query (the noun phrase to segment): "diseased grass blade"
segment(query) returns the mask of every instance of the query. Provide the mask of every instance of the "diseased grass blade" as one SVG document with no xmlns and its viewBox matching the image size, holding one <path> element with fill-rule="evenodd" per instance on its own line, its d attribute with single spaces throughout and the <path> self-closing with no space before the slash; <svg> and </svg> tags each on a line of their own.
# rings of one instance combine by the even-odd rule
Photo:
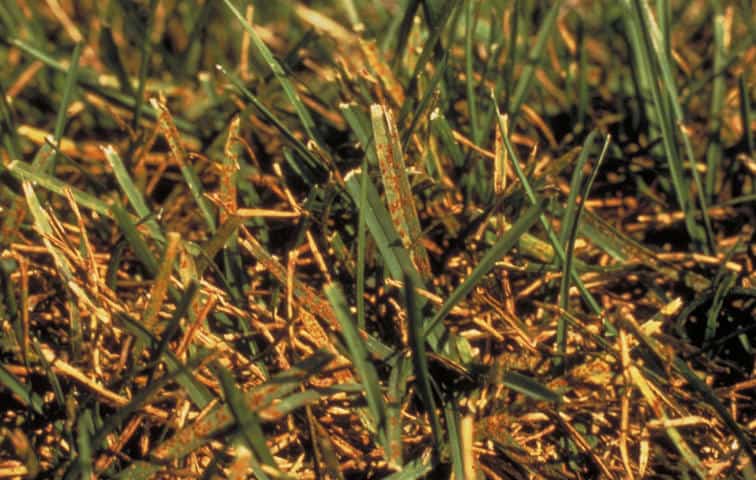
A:
<svg viewBox="0 0 756 480">
<path fill-rule="evenodd" d="M 445 318 L 458 303 L 464 299 L 467 295 L 483 278 L 494 266 L 496 262 L 516 244 L 520 238 L 539 218 L 542 210 L 540 206 L 534 205 L 521 215 L 508 231 L 489 249 L 467 278 L 452 293 L 438 310 L 433 318 L 425 327 L 425 336 Z"/>
<path fill-rule="evenodd" d="M 214 258 L 224 249 L 226 245 L 238 236 L 238 230 L 243 222 L 243 218 L 239 216 L 234 215 L 227 218 L 216 231 L 212 237 L 200 246 L 200 252 L 199 256 L 196 260 L 197 275 L 201 277 L 207 268 L 211 266 Z"/>
<path fill-rule="evenodd" d="M 144 310 L 142 317 L 142 322 L 147 330 L 154 333 L 156 330 L 156 325 L 157 317 L 161 309 L 170 283 L 175 261 L 179 251 L 181 240 L 180 235 L 175 232 L 169 232 L 167 236 L 167 241 L 159 267 L 153 283 L 149 300 Z"/>
<path fill-rule="evenodd" d="M 301 174 L 304 181 L 311 185 L 317 184 L 328 170 L 328 169 L 306 146 L 297 136 L 252 93 L 246 88 L 241 80 L 235 75 L 219 65 L 215 67 L 225 75 L 244 98 L 252 103 L 255 108 L 260 112 L 265 119 L 274 125 L 283 135 L 299 155 L 304 163 L 300 167 L 298 170 Z"/>
<path fill-rule="evenodd" d="M 502 131 L 499 125 L 503 125 L 506 129 L 508 126 L 504 120 L 500 118 L 501 122 L 497 124 L 495 131 L 494 149 L 495 151 L 493 180 L 493 193 L 498 196 L 504 193 L 506 188 L 507 176 L 506 178 L 508 160 L 507 156 L 507 152 L 502 140 L 503 136 L 509 135 L 507 131 Z"/>
<path fill-rule="evenodd" d="M 430 421 L 436 458 L 440 458 L 443 451 L 444 442 L 442 429 L 431 386 L 431 377 L 428 366 L 428 360 L 425 348 L 425 337 L 423 329 L 423 320 L 417 294 L 415 290 L 417 287 L 410 275 L 403 277 L 404 283 L 404 298 L 409 326 L 409 344 L 412 356 L 412 363 L 419 395 L 424 405 Z"/>
<path fill-rule="evenodd" d="M 350 358 L 364 388 L 369 410 L 377 428 L 380 443 L 383 447 L 386 455 L 386 459 L 393 468 L 399 468 L 401 464 L 401 445 L 392 445 L 388 443 L 386 405 L 382 394 L 380 382 L 375 368 L 368 357 L 368 353 L 358 330 L 353 321 L 345 298 L 339 287 L 333 283 L 325 287 L 325 293 L 333 308 L 341 329 L 341 333 L 346 343 Z"/>
<path fill-rule="evenodd" d="M 511 97 L 509 100 L 507 113 L 512 119 L 512 125 L 516 121 L 519 111 L 533 85 L 533 79 L 536 68 L 540 63 L 548 41 L 551 37 L 555 26 L 557 17 L 563 2 L 559 0 L 553 3 L 543 19 L 534 45 L 529 51 L 528 58 L 518 80 Z M 514 49 L 514 44 L 509 47 Z M 512 14 L 517 15 L 517 11 Z"/>
<path fill-rule="evenodd" d="M 268 382 L 255 387 L 244 393 L 244 404 L 246 409 L 258 413 L 263 420 L 267 414 L 265 410 L 275 399 L 281 399 L 299 387 L 300 384 L 312 375 L 317 373 L 333 359 L 333 355 L 321 350 L 303 360 L 286 371 L 273 376 Z M 152 452 L 152 457 L 160 461 L 170 461 L 182 458 L 189 453 L 210 441 L 214 433 L 233 425 L 234 419 L 227 407 L 223 406 L 214 409 L 204 417 L 178 431 L 169 439 L 154 448 Z M 272 411 L 276 412 L 275 404 Z"/>
<path fill-rule="evenodd" d="M 223 0 L 228 8 L 238 20 L 242 26 L 249 34 L 253 44 L 269 67 L 280 84 L 288 100 L 294 107 L 305 131 L 310 138 L 318 142 L 319 138 L 315 130 L 315 122 L 299 97 L 293 84 L 289 79 L 282 67 L 274 57 L 272 53 L 258 35 L 254 28 L 248 23 L 246 19 L 233 4 L 230 0 Z"/>
<path fill-rule="evenodd" d="M 175 375 L 177 383 L 186 391 L 189 398 L 199 409 L 203 408 L 213 400 L 213 394 L 192 375 L 189 366 L 195 365 L 195 358 L 203 358 L 207 355 L 201 352 L 190 358 L 185 369 L 183 364 L 171 350 L 165 348 L 161 361 L 165 362 L 166 370 L 166 375 Z M 146 346 L 156 352 L 160 350 L 160 342 L 138 322 L 125 314 L 119 314 L 117 317 L 127 331 Z"/>
<path fill-rule="evenodd" d="M 153 98 L 151 102 L 154 109 L 159 112 L 159 122 L 160 128 L 168 143 L 174 158 L 188 187 L 191 194 L 199 208 L 202 215 L 211 232 L 216 230 L 215 217 L 211 204 L 204 195 L 204 190 L 200 181 L 196 173 L 191 165 L 187 163 L 187 155 L 181 143 L 178 131 L 172 117 L 165 104 L 164 100 L 159 101 Z"/>
<path fill-rule="evenodd" d="M 399 355 L 395 357 L 390 363 L 392 368 L 389 377 L 386 398 L 387 423 L 386 432 L 387 440 L 390 445 L 402 445 L 402 408 L 404 399 L 406 395 L 409 379 L 412 368 L 412 364 L 406 356 Z M 395 456 L 398 460 L 403 469 L 405 467 L 401 449 Z"/>
<path fill-rule="evenodd" d="M 60 274 L 67 283 L 73 280 L 73 273 L 70 265 L 64 253 L 50 241 L 55 235 L 46 212 L 42 208 L 33 187 L 31 183 L 25 181 L 23 186 L 27 204 L 34 220 L 34 224 L 37 231 L 43 238 L 43 242 L 49 252 L 53 257 L 56 266 Z"/>
<path fill-rule="evenodd" d="M 245 401 L 244 394 L 236 387 L 234 377 L 224 368 L 216 363 L 213 366 L 213 370 L 221 385 L 229 412 L 230 411 L 244 441 L 254 453 L 257 458 L 262 462 L 278 470 L 278 467 L 268 446 L 266 440 L 259 417 L 255 412 L 248 409 Z"/>
<path fill-rule="evenodd" d="M 611 140 L 611 136 L 607 135 L 603 148 L 589 178 L 580 190 L 580 199 L 578 203 L 576 198 L 572 196 L 573 191 L 579 190 L 580 174 L 574 175 L 569 199 L 563 229 L 567 239 L 566 252 L 566 257 L 563 267 L 559 296 L 561 308 L 565 311 L 569 311 L 569 291 L 575 244 L 582 210 L 608 150 Z M 567 341 L 567 326 L 564 317 L 560 316 L 558 320 L 556 340 L 559 356 L 554 358 L 556 367 L 561 367 L 562 359 L 566 351 Z M 589 134 L 583 148 L 584 158 L 579 159 L 577 168 L 582 168 L 593 141 L 593 135 Z M 577 203 L 577 208 L 571 209 L 573 204 L 569 202 Z"/>
<path fill-rule="evenodd" d="M 371 118 L 374 136 L 374 144 L 382 175 L 389 212 L 395 228 L 402 240 L 403 245 L 411 252 L 411 257 L 418 271 L 425 279 L 431 275 L 430 265 L 427 252 L 421 242 L 421 230 L 418 215 L 408 177 L 402 149 L 390 111 L 378 104 L 373 104 L 371 108 Z"/>
<path fill-rule="evenodd" d="M 405 274 L 413 277 L 414 284 L 425 289 L 421 276 L 415 269 L 408 252 L 402 247 L 401 240 L 393 227 L 390 216 L 371 181 L 367 179 L 367 196 L 368 206 L 365 221 L 391 277 L 401 281 Z M 469 344 L 463 339 L 448 333 L 443 325 L 438 322 L 425 329 L 426 338 L 433 350 L 438 353 L 443 352 L 450 355 L 452 360 L 460 360 L 459 354 L 467 356 L 465 352 L 469 351 Z M 360 194 L 360 184 L 357 178 L 359 171 L 352 171 L 344 178 L 346 188 L 355 203 L 359 202 Z M 424 306 L 425 300 L 421 299 Z"/>
</svg>

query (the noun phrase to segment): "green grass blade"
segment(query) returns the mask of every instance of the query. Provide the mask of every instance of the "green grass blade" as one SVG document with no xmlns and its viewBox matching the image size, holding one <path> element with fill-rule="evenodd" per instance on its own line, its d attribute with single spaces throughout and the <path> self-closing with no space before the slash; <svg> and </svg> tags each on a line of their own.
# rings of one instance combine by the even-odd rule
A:
<svg viewBox="0 0 756 480">
<path fill-rule="evenodd" d="M 591 175 L 581 190 L 579 203 L 569 219 L 569 223 L 564 225 L 568 240 L 566 248 L 566 258 L 563 267 L 560 289 L 560 307 L 565 311 L 569 311 L 569 290 L 575 244 L 581 213 L 608 149 L 612 137 L 608 134 L 600 155 L 592 170 Z M 555 366 L 559 367 L 567 346 L 567 326 L 564 317 L 560 316 L 558 321 L 556 338 L 557 350 L 560 356 L 555 357 Z M 594 140 L 590 134 L 584 145 L 584 152 L 588 152 L 591 144 L 588 140 Z M 579 185 L 574 185 L 576 191 Z M 575 197 L 570 200 L 576 202 Z M 572 205 L 568 204 L 568 211 Z"/>
<path fill-rule="evenodd" d="M 471 0 L 467 0 L 465 8 L 465 64 L 466 88 L 468 111 L 470 123 L 470 130 L 472 138 L 477 144 L 481 138 L 481 133 L 479 128 L 478 109 L 478 99 L 475 90 L 474 65 L 473 39 L 475 26 L 477 22 L 474 18 L 474 6 L 477 3 Z"/>
<path fill-rule="evenodd" d="M 464 155 L 459 145 L 454 138 L 453 131 L 446 118 L 437 107 L 431 114 L 430 119 L 431 128 L 434 134 L 440 141 L 444 151 L 452 158 L 453 165 L 458 168 L 462 168 L 465 162 Z"/>
<path fill-rule="evenodd" d="M 441 323 L 446 316 L 483 278 L 494 266 L 497 261 L 514 246 L 523 234 L 537 221 L 541 214 L 541 207 L 536 205 L 531 207 L 519 217 L 517 221 L 486 253 L 471 273 L 460 286 L 456 288 L 443 304 L 425 329 L 426 336 L 432 328 Z"/>
<path fill-rule="evenodd" d="M 152 238 L 159 240 L 166 240 L 157 221 L 154 219 L 151 211 L 147 205 L 142 194 L 132 180 L 118 153 L 109 145 L 102 148 L 108 162 L 112 169 L 117 181 L 137 214 L 139 218 L 146 219 L 145 224 L 151 232 Z"/>
<path fill-rule="evenodd" d="M 186 391 L 189 399 L 200 409 L 205 407 L 215 397 L 212 393 L 192 375 L 189 366 L 195 365 L 194 358 L 202 358 L 206 355 L 203 352 L 190 358 L 185 369 L 183 364 L 175 355 L 171 350 L 165 348 L 162 358 L 157 360 L 165 362 L 166 370 L 166 375 L 175 375 L 177 383 Z M 153 351 L 160 351 L 160 342 L 138 322 L 125 314 L 120 314 L 116 317 L 123 324 L 124 328 L 140 342 Z"/>
<path fill-rule="evenodd" d="M 559 0 L 553 3 L 542 22 L 535 43 L 529 52 L 527 61 L 518 80 L 509 102 L 507 111 L 512 120 L 512 125 L 514 125 L 520 109 L 533 85 L 533 79 L 536 69 L 540 63 L 548 41 L 551 37 L 555 26 L 557 17 L 563 1 Z M 512 14 L 516 15 L 517 11 Z M 514 48 L 513 44 L 510 48 Z"/>
<path fill-rule="evenodd" d="M 78 65 L 84 43 L 77 43 L 72 54 L 64 88 L 61 103 L 59 106 L 54 129 L 54 136 L 55 152 L 48 165 L 35 165 L 33 166 L 43 172 L 54 172 L 58 154 L 57 152 L 59 147 L 65 125 L 67 109 L 74 95 L 74 91 L 77 83 Z"/>
<path fill-rule="evenodd" d="M 724 75 L 716 75 L 712 82 L 712 90 L 709 115 L 709 143 L 706 154 L 706 160 L 707 168 L 705 180 L 705 190 L 706 198 L 714 199 L 716 175 L 722 160 L 722 147 L 720 133 L 722 126 L 722 110 L 726 86 Z M 721 71 L 725 59 L 724 30 L 724 17 L 719 0 L 715 0 L 711 2 L 714 12 L 712 20 L 714 27 L 713 63 L 712 68 L 714 72 Z"/>
<path fill-rule="evenodd" d="M 382 394 L 378 376 L 374 366 L 370 361 L 368 353 L 350 314 L 346 301 L 339 287 L 333 283 L 325 287 L 325 293 L 332 305 L 341 329 L 341 333 L 346 343 L 350 358 L 361 382 L 364 387 L 369 410 L 377 427 L 379 442 L 384 448 L 389 464 L 398 468 L 401 460 L 395 457 L 395 451 L 401 452 L 401 446 L 390 445 L 386 434 L 387 422 L 386 405 Z"/>
<path fill-rule="evenodd" d="M 657 81 L 650 81 L 651 90 L 656 114 L 662 133 L 662 139 L 678 204 L 685 215 L 687 231 L 693 240 L 704 240 L 709 253 L 715 251 L 707 204 L 704 194 L 703 187 L 687 133 L 681 128 L 684 118 L 667 56 L 663 54 L 659 30 L 647 5 L 642 4 L 640 0 L 633 0 L 631 20 L 635 25 L 635 30 L 641 38 L 633 44 L 642 51 L 636 53 L 636 58 L 639 59 L 641 68 L 646 71 L 646 76 L 651 79 L 661 78 L 664 89 L 662 91 Z M 684 167 L 677 147 L 676 132 L 681 135 L 698 193 L 699 201 L 704 222 L 704 238 L 700 235 L 695 221 L 694 202 L 689 196 L 688 184 L 684 174 Z"/>
<path fill-rule="evenodd" d="M 753 129 L 744 127 L 750 124 L 751 114 L 750 100 L 746 80 L 746 75 L 744 72 L 738 80 L 741 122 L 744 126 L 743 131 L 743 139 L 748 151 L 750 158 L 756 158 L 756 141 L 754 140 Z"/>
<path fill-rule="evenodd" d="M 452 470 L 455 478 L 465 478 L 465 470 L 459 426 L 461 417 L 459 414 L 457 404 L 453 399 L 449 399 L 444 404 L 445 423 L 447 428 L 448 444 L 449 454 L 451 458 Z"/>
<path fill-rule="evenodd" d="M 154 278 L 157 275 L 159 268 L 158 262 L 154 256 L 129 215 L 123 207 L 115 202 L 110 208 L 110 214 L 118 225 L 122 233 L 132 248 L 137 257 L 146 269 L 149 276 Z"/>
<path fill-rule="evenodd" d="M 436 24 L 431 26 L 431 32 L 425 43 L 421 53 L 418 59 L 406 90 L 406 95 L 409 99 L 415 94 L 418 84 L 419 77 L 437 46 L 443 33 L 445 26 L 449 23 L 456 26 L 456 18 L 458 17 L 461 5 L 463 0 L 447 0 Z M 398 124 L 403 125 L 407 115 L 412 107 L 412 101 L 406 101 L 401 110 L 398 119 Z M 450 23 L 449 18 L 453 18 Z"/>
<path fill-rule="evenodd" d="M 141 47 L 141 57 L 136 95 L 135 97 L 133 118 L 132 125 L 135 130 L 138 129 L 143 107 L 144 97 L 152 50 L 152 43 L 151 39 L 155 18 L 158 0 L 150 0 L 149 9 L 149 13 L 145 27 L 142 32 Z"/>
<path fill-rule="evenodd" d="M 425 349 L 425 337 L 423 330 L 423 321 L 417 294 L 415 290 L 417 287 L 410 275 L 404 277 L 404 298 L 409 325 L 409 344 L 412 355 L 412 363 L 419 395 L 424 405 L 430 420 L 435 451 L 435 455 L 439 458 L 443 450 L 443 434 L 431 386 L 431 377 L 428 367 L 428 360 Z"/>
<path fill-rule="evenodd" d="M 312 139 L 317 141 L 319 138 L 315 131 L 315 123 L 309 112 L 305 107 L 298 95 L 294 86 L 279 63 L 274 57 L 272 53 L 258 35 L 253 27 L 248 23 L 246 19 L 233 4 L 230 0 L 223 0 L 227 7 L 238 20 L 242 26 L 249 34 L 252 42 L 267 64 L 282 87 L 285 94 L 289 101 L 294 107 L 301 122 L 308 136 Z"/>
<path fill-rule="evenodd" d="M 216 363 L 213 367 L 213 370 L 220 383 L 229 409 L 240 431 L 241 435 L 245 442 L 259 459 L 264 463 L 278 470 L 278 467 L 266 442 L 266 438 L 258 415 L 253 411 L 248 410 L 245 401 L 244 394 L 236 387 L 234 377 L 224 368 Z"/>
<path fill-rule="evenodd" d="M 329 171 L 326 167 L 294 133 L 276 116 L 252 93 L 248 90 L 237 76 L 229 72 L 223 66 L 217 65 L 215 67 L 225 75 L 244 98 L 252 103 L 255 108 L 260 112 L 265 119 L 274 125 L 284 136 L 305 162 L 300 169 L 303 173 L 303 179 L 309 184 L 313 184 L 318 183 L 324 172 Z"/>
<path fill-rule="evenodd" d="M 505 146 L 508 152 L 511 164 L 531 204 L 535 205 L 539 205 L 539 200 L 520 166 L 518 157 L 512 146 L 510 139 L 506 135 L 502 135 Z M 540 215 L 540 220 L 557 255 L 562 265 L 566 260 L 566 255 L 564 249 L 560 243 L 550 224 L 544 215 Z M 586 288 L 576 271 L 572 268 L 570 273 L 574 282 L 580 291 L 583 297 L 595 314 L 599 314 L 602 310 L 598 303 Z M 499 127 L 502 132 L 507 132 L 504 119 L 499 114 Z M 611 325 L 607 325 L 611 330 Z"/>
<path fill-rule="evenodd" d="M 416 480 L 422 478 L 428 478 L 427 476 L 433 469 L 437 462 L 427 457 L 425 458 L 418 458 L 407 463 L 402 470 L 384 478 L 384 480 Z"/>
<path fill-rule="evenodd" d="M 583 178 L 583 168 L 588 158 L 590 152 L 590 148 L 594 143 L 598 131 L 594 130 L 586 137 L 579 156 L 574 168 L 570 184 L 570 188 L 566 204 L 565 212 L 562 219 L 559 240 L 562 245 L 566 247 L 568 240 L 570 228 L 573 224 L 578 206 L 576 201 L 581 189 Z"/>
<path fill-rule="evenodd" d="M 562 400 L 561 396 L 529 376 L 517 372 L 511 371 L 504 374 L 500 380 L 501 384 L 513 390 L 528 396 L 537 401 L 542 401 L 559 404 Z"/>
<path fill-rule="evenodd" d="M 105 202 L 92 195 L 74 188 L 61 180 L 39 171 L 32 165 L 25 163 L 21 161 L 15 160 L 8 165 L 8 169 L 14 176 L 20 180 L 33 182 L 38 185 L 59 195 L 64 196 L 66 187 L 70 189 L 73 195 L 74 200 L 80 205 L 97 213 L 106 217 L 110 217 L 109 208 Z"/>
<path fill-rule="evenodd" d="M 81 474 L 80 478 L 83 480 L 89 480 L 93 477 L 92 462 L 93 451 L 91 441 L 91 436 L 94 432 L 94 425 L 91 412 L 88 408 L 78 417 L 77 428 L 77 437 L 78 457 L 77 462 L 81 469 Z"/>
<path fill-rule="evenodd" d="M 292 367 L 288 371 L 277 374 L 264 384 L 255 387 L 244 393 L 244 404 L 248 410 L 260 413 L 275 400 L 282 398 L 296 389 L 305 380 L 325 367 L 333 358 L 332 354 L 324 351 L 318 351 Z M 153 457 L 162 461 L 166 461 L 179 459 L 210 441 L 214 433 L 229 427 L 233 422 L 233 416 L 226 407 L 217 407 L 201 419 L 181 429 L 171 438 L 154 448 L 152 452 Z"/>
<path fill-rule="evenodd" d="M 357 324 L 359 328 L 364 330 L 366 325 L 365 296 L 366 244 L 367 240 L 366 235 L 367 182 L 368 180 L 368 168 L 367 157 L 363 158 L 360 180 L 360 192 L 359 199 L 357 203 L 358 213 L 357 257 L 356 276 L 356 282 Z"/>
<path fill-rule="evenodd" d="M 0 363 L 0 384 L 4 385 L 9 390 L 26 406 L 41 415 L 44 404 L 43 399 L 32 389 L 26 385 L 10 372 Z"/>
<path fill-rule="evenodd" d="M 115 103 L 128 108 L 134 108 L 136 102 L 134 97 L 111 89 L 103 86 L 98 80 L 98 74 L 90 69 L 79 68 L 80 73 L 77 78 L 81 86 L 102 96 Z M 9 42 L 33 58 L 42 62 L 57 71 L 66 73 L 69 70 L 64 65 L 39 49 L 19 39 L 13 39 Z M 191 122 L 184 118 L 175 118 L 176 126 L 183 132 L 195 136 L 199 133 L 197 127 Z M 150 106 L 144 104 L 143 111 L 147 115 L 152 119 L 157 119 L 159 113 Z"/>
</svg>

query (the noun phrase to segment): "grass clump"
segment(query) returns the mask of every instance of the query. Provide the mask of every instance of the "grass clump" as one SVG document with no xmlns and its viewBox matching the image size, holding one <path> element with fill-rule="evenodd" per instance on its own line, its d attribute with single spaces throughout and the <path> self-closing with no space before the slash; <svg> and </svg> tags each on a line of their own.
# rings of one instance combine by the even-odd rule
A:
<svg viewBox="0 0 756 480">
<path fill-rule="evenodd" d="M 306 2 L 129 0 L 94 2 L 13 0 L 0 5 L 0 280 L 0 478 L 459 478 L 754 478 L 756 263 L 756 160 L 753 137 L 754 15 L 744 2 L 456 0 Z"/>
</svg>

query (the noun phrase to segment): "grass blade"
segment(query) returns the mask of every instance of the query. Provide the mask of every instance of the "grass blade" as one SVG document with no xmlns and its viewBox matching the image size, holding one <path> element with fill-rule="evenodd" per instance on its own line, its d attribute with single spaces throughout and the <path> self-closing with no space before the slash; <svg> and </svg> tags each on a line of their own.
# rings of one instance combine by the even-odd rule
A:
<svg viewBox="0 0 756 480">
<path fill-rule="evenodd" d="M 315 123 L 309 112 L 305 107 L 298 95 L 294 86 L 272 53 L 258 35 L 253 27 L 248 23 L 246 19 L 233 4 L 230 0 L 223 0 L 227 7 L 238 20 L 242 26 L 249 34 L 252 42 L 267 64 L 280 84 L 289 102 L 293 105 L 302 124 L 308 136 L 312 139 L 317 141 L 319 137 L 315 133 Z"/>
<path fill-rule="evenodd" d="M 374 135 L 374 142 L 376 153 L 382 173 L 389 213 L 396 229 L 402 239 L 403 246 L 411 252 L 411 257 L 419 272 L 425 279 L 431 275 L 430 265 L 427 252 L 420 241 L 421 231 L 417 212 L 408 177 L 400 142 L 389 110 L 375 103 L 371 108 L 371 118 Z"/>
<path fill-rule="evenodd" d="M 536 68 L 540 63 L 547 43 L 553 32 L 557 17 L 562 5 L 562 1 L 560 0 L 553 3 L 542 22 L 533 48 L 529 50 L 528 60 L 523 68 L 511 97 L 509 100 L 507 112 L 512 119 L 512 125 L 516 120 L 520 109 L 533 85 L 533 78 Z M 517 11 L 512 14 L 516 15 Z M 513 44 L 510 48 L 514 48 Z"/>
<path fill-rule="evenodd" d="M 591 175 L 581 190 L 579 203 L 574 211 L 569 211 L 572 204 L 568 203 L 566 218 L 569 223 L 564 224 L 564 228 L 567 233 L 568 243 L 566 247 L 566 259 L 564 263 L 560 288 L 560 306 L 564 311 L 568 311 L 569 303 L 569 290 L 575 244 L 581 213 L 601 165 L 606 155 L 612 137 L 608 134 L 600 155 L 592 170 Z M 567 326 L 564 316 L 560 316 L 557 327 L 556 344 L 560 356 L 555 357 L 555 366 L 560 367 L 562 356 L 566 353 L 567 339 Z M 590 134 L 585 142 L 583 152 L 587 153 L 593 139 Z M 573 176 L 575 191 L 578 187 L 579 177 Z M 574 197 L 567 201 L 577 202 Z M 578 160 L 578 168 L 583 167 Z"/>
<path fill-rule="evenodd" d="M 431 387 L 431 377 L 428 367 L 428 361 L 425 349 L 425 340 L 422 317 L 416 291 L 416 286 L 411 276 L 404 276 L 404 297 L 409 323 L 409 341 L 412 354 L 412 363 L 418 388 L 418 392 L 430 419 L 436 458 L 440 458 L 444 443 L 441 425 Z"/>
<path fill-rule="evenodd" d="M 187 155 L 180 141 L 180 137 L 174 121 L 163 100 L 152 99 L 152 105 L 159 114 L 159 122 L 160 128 L 168 143 L 174 158 L 189 189 L 194 199 L 198 206 L 203 217 L 211 232 L 214 232 L 216 227 L 214 214 L 210 203 L 205 196 L 203 187 L 192 166 L 186 162 Z"/>
<path fill-rule="evenodd" d="M 393 445 L 388 443 L 386 405 L 381 391 L 381 387 L 376 370 L 370 361 L 364 344 L 350 314 L 343 294 L 338 286 L 333 283 L 325 287 L 325 293 L 333 308 L 340 326 L 342 335 L 346 343 L 350 358 L 361 382 L 364 387 L 369 410 L 377 427 L 379 441 L 382 445 L 387 456 L 387 460 L 392 468 L 399 468 L 401 464 L 401 457 L 397 457 L 397 453 L 401 454 L 401 444 Z"/>
<path fill-rule="evenodd" d="M 72 100 L 77 81 L 78 65 L 84 43 L 79 42 L 76 45 L 72 54 L 64 88 L 61 103 L 59 107 L 55 125 L 54 135 L 55 152 L 48 165 L 34 165 L 34 167 L 45 173 L 50 172 L 54 172 L 61 140 L 63 134 L 68 106 Z"/>
<path fill-rule="evenodd" d="M 517 221 L 486 253 L 471 273 L 460 286 L 456 288 L 443 304 L 430 322 L 425 328 L 425 336 L 448 315 L 451 311 L 482 279 L 494 266 L 497 261 L 514 246 L 520 238 L 538 219 L 541 214 L 541 207 L 536 205 L 531 207 L 519 217 Z"/>
</svg>

